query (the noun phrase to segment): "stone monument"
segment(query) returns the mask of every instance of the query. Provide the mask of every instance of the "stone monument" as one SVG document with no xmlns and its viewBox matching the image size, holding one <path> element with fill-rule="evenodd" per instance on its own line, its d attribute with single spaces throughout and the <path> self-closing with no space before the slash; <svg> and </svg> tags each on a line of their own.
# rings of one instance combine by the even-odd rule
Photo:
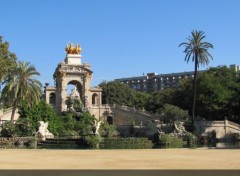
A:
<svg viewBox="0 0 240 176">
<path fill-rule="evenodd" d="M 50 130 L 46 129 L 48 128 L 48 122 L 40 121 L 39 122 L 40 124 L 39 129 L 36 133 L 36 135 L 34 135 L 44 141 L 45 140 L 47 139 L 45 138 L 54 138 L 54 135 L 48 131 Z"/>
<path fill-rule="evenodd" d="M 93 72 L 90 67 L 90 64 L 86 63 L 81 63 L 82 58 L 81 53 L 82 49 L 78 43 L 75 47 L 72 43 L 67 45 L 65 49 L 66 55 L 64 61 L 59 63 L 53 75 L 55 84 L 54 86 L 49 86 L 49 84 L 46 84 L 44 92 L 46 102 L 50 104 L 56 111 L 60 115 L 63 111 L 67 111 L 66 101 L 69 96 L 67 94 L 67 85 L 73 85 L 74 87 L 70 96 L 71 97 L 78 97 L 83 103 L 84 109 L 89 111 L 92 114 L 99 120 L 106 110 L 106 105 L 104 108 L 102 105 L 102 90 L 100 87 L 96 87 L 92 88 L 91 85 L 91 81 Z"/>
</svg>

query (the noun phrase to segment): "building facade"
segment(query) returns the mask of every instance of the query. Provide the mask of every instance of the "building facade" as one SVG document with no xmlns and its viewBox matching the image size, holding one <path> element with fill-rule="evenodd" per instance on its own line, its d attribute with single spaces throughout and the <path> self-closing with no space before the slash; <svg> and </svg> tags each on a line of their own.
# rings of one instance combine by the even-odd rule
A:
<svg viewBox="0 0 240 176">
<path fill-rule="evenodd" d="M 191 72 L 184 72 L 174 73 L 164 74 L 148 73 L 145 75 L 137 77 L 133 77 L 116 79 L 113 81 L 115 81 L 127 84 L 128 86 L 134 90 L 143 92 L 147 92 L 149 93 L 154 92 L 165 89 L 170 88 L 175 88 L 175 89 L 179 87 L 181 79 L 194 77 L 194 71 L 189 71 Z M 229 67 L 235 71 L 239 71 L 239 66 L 234 64 Z M 204 72 L 207 70 L 203 70 L 201 71 L 197 71 L 200 72 Z"/>
</svg>

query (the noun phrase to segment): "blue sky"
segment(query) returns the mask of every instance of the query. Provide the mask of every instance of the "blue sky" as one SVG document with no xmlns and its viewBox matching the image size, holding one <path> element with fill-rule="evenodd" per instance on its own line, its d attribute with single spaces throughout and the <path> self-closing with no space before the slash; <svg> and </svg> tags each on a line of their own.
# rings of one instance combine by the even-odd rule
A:
<svg viewBox="0 0 240 176">
<path fill-rule="evenodd" d="M 190 34 L 192 30 L 201 30 L 205 32 L 206 40 L 214 45 L 214 50 L 209 50 L 215 59 L 210 62 L 209 66 L 239 64 L 240 36 L 240 0 L 234 0 L 124 0 L 20 0 L 0 0 L 1 7 L 0 26 L 0 33 L 10 44 L 10 50 L 17 54 L 19 60 L 31 62 L 41 74 L 40 80 L 43 84 L 46 82 L 53 84 L 53 80 L 52 75 L 58 63 L 64 60 L 65 56 L 64 47 L 68 43 L 80 44 L 83 50 L 82 55 L 82 62 L 90 63 L 93 73 L 92 85 L 96 87 L 103 79 L 108 81 L 118 78 L 136 76 L 140 76 L 144 73 L 155 72 L 159 74 L 176 72 L 189 71 L 193 71 L 193 63 L 185 63 L 183 49 L 178 47 L 180 43 L 185 41 Z M 205 66 L 199 69 L 206 69 Z"/>
</svg>

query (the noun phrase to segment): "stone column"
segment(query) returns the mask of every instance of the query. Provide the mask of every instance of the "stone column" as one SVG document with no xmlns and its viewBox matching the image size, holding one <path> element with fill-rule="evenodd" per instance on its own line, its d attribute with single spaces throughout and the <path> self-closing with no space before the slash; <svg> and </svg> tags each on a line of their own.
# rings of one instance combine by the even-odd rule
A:
<svg viewBox="0 0 240 176">
<path fill-rule="evenodd" d="M 225 135 L 224 138 L 226 139 L 228 132 L 228 121 L 225 117 L 224 124 Z"/>
</svg>

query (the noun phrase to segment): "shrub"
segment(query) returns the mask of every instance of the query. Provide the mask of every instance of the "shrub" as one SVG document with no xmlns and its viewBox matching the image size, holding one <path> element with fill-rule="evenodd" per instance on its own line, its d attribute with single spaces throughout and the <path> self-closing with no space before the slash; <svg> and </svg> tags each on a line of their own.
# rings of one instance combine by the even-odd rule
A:
<svg viewBox="0 0 240 176">
<path fill-rule="evenodd" d="M 113 138 L 111 137 L 116 137 L 117 135 L 116 126 L 114 125 L 110 125 L 109 123 L 105 122 L 103 122 L 100 127 L 99 132 L 99 133 L 102 137 Z"/>
<path fill-rule="evenodd" d="M 4 137 L 13 137 L 15 134 L 15 127 L 13 123 L 9 122 L 5 122 L 3 125 L 1 132 L 1 136 Z"/>
<path fill-rule="evenodd" d="M 139 149 L 152 148 L 153 145 L 151 141 L 146 138 L 105 138 L 101 143 L 100 148 L 107 149 Z"/>
<path fill-rule="evenodd" d="M 187 143 L 188 147 L 195 148 L 197 145 L 197 138 L 194 134 L 190 133 L 188 133 L 187 136 Z"/>
<path fill-rule="evenodd" d="M 86 136 L 85 139 L 86 143 L 92 148 L 98 148 L 98 144 L 99 144 L 101 139 L 99 135 L 88 135 L 90 136 Z"/>
<path fill-rule="evenodd" d="M 168 148 L 178 148 L 183 147 L 184 143 L 184 141 L 180 138 L 171 136 L 168 134 L 163 134 L 165 135 L 160 135 L 160 142 L 161 146 Z"/>
</svg>

